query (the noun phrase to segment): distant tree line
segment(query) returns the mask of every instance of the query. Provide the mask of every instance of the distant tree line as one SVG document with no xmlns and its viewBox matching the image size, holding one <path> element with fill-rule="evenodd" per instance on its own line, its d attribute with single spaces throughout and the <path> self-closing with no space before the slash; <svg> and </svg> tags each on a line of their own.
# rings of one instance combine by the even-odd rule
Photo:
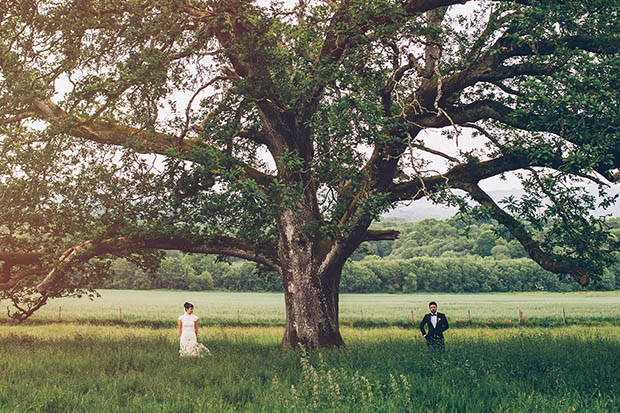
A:
<svg viewBox="0 0 620 413">
<path fill-rule="evenodd" d="M 121 289 L 169 289 L 198 291 L 209 290 L 254 291 L 282 291 L 282 285 L 279 275 L 275 271 L 270 271 L 251 262 L 242 261 L 228 262 L 218 261 L 216 256 L 210 255 L 186 254 L 179 252 L 169 252 L 162 260 L 157 269 L 149 271 L 141 268 L 125 258 L 115 260 L 112 264 L 111 269 L 114 275 L 105 281 L 102 288 Z"/>
<path fill-rule="evenodd" d="M 524 291 L 575 291 L 583 289 L 573 278 L 562 278 L 543 269 L 531 260 L 524 258 L 499 260 L 471 256 L 469 257 L 419 257 L 407 259 L 396 259 L 392 260 L 369 258 L 356 262 L 351 262 L 345 267 L 340 289 L 344 292 L 415 292 L 419 291 L 438 292 L 501 292 Z M 600 280 L 591 284 L 590 289 L 601 290 L 613 290 L 620 285 L 620 268 L 615 268 L 615 272 L 607 269 Z"/>
<path fill-rule="evenodd" d="M 400 231 L 400 237 L 395 241 L 364 242 L 357 250 L 344 268 L 340 288 L 342 292 L 466 292 L 555 291 L 574 291 L 583 289 L 570 277 L 560 277 L 543 269 L 528 258 L 520 243 L 492 222 L 468 222 L 457 217 L 446 220 L 426 219 L 418 222 L 378 223 L 375 228 L 394 228 Z M 113 276 L 104 282 L 103 288 L 132 289 L 226 290 L 233 291 L 282 291 L 282 285 L 278 274 L 254 263 L 237 260 L 223 262 L 212 256 L 168 252 L 156 269 L 145 270 L 125 259 L 117 259 L 111 265 Z M 609 268 L 588 286 L 589 290 L 612 290 L 620 288 L 620 263 Z M 609 230 L 620 239 L 620 218 L 608 219 Z"/>
</svg>

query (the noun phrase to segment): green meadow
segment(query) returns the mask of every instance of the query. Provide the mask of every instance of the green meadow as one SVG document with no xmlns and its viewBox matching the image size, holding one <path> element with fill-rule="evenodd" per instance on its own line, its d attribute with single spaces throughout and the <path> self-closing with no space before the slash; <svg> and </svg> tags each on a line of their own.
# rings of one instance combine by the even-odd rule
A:
<svg viewBox="0 0 620 413">
<path fill-rule="evenodd" d="M 348 347 L 305 354 L 301 351 L 277 352 L 283 331 L 282 297 L 278 294 L 211 293 L 159 291 L 106 291 L 99 300 L 67 299 L 52 301 L 40 314 L 20 325 L 0 323 L 0 411 L 8 412 L 340 412 L 620 412 L 620 297 L 619 293 L 428 295 L 343 295 L 341 303 L 342 332 Z M 201 320 L 199 340 L 211 349 L 213 356 L 196 359 L 179 359 L 175 322 L 184 301 L 192 301 Z M 409 317 L 419 321 L 429 299 L 436 299 L 454 326 L 446 334 L 446 352 L 430 353 Z M 568 323 L 564 328 L 560 314 L 564 307 Z M 517 310 L 524 313 L 523 325 L 518 326 Z M 472 327 L 468 321 L 468 309 L 472 318 Z"/>
<path fill-rule="evenodd" d="M 413 312 L 413 320 L 418 322 L 427 310 L 428 301 L 433 300 L 439 302 L 439 311 L 444 312 L 454 326 L 469 325 L 470 317 L 473 326 L 518 326 L 518 311 L 522 311 L 524 324 L 546 326 L 563 324 L 562 309 L 568 323 L 620 325 L 620 292 L 581 292 L 577 293 L 490 293 L 468 294 L 427 293 L 411 294 L 340 294 L 340 320 L 344 325 L 351 324 L 358 326 L 410 326 Z M 60 316 L 61 321 L 104 321 L 115 322 L 136 323 L 146 325 L 174 325 L 176 319 L 183 311 L 183 302 L 188 301 L 194 304 L 203 325 L 237 324 L 240 320 L 242 325 L 283 325 L 285 319 L 283 293 L 200 292 L 156 290 L 152 291 L 122 290 L 100 290 L 101 297 L 91 301 L 84 298 L 66 298 L 53 300 L 33 316 L 31 320 L 40 322 L 57 321 Z"/>
</svg>

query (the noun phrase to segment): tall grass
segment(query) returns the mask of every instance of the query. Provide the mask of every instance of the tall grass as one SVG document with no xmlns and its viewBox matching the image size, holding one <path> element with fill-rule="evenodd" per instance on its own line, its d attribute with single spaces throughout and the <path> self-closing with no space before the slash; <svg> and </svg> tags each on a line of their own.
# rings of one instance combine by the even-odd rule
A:
<svg viewBox="0 0 620 413">
<path fill-rule="evenodd" d="M 546 411 L 615 412 L 620 410 L 620 327 L 587 327 L 507 329 L 456 329 L 447 331 L 446 352 L 429 353 L 422 339 L 414 331 L 400 328 L 363 329 L 344 327 L 343 334 L 348 345 L 345 349 L 323 351 L 309 354 L 301 352 L 278 353 L 276 349 L 282 333 L 281 327 L 249 327 L 209 326 L 200 328 L 199 339 L 211 349 L 213 356 L 197 359 L 178 359 L 178 336 L 174 330 L 67 323 L 51 323 L 0 327 L 0 412 L 69 412 L 73 411 L 132 412 L 245 411 L 268 412 L 346 411 L 391 412 L 515 412 Z"/>
<path fill-rule="evenodd" d="M 22 325 L 0 323 L 0 412 L 152 412 L 227 411 L 274 412 L 376 412 L 516 412 L 545 411 L 620 412 L 620 293 L 520 294 L 482 294 L 342 295 L 340 310 L 346 348 L 313 353 L 295 352 L 278 353 L 277 349 L 283 333 L 283 301 L 282 294 L 161 291 L 106 291 L 97 300 L 65 299 L 51 302 L 43 311 Z M 430 354 L 410 318 L 419 321 L 430 299 L 436 299 L 454 327 L 469 326 L 468 309 L 472 317 L 472 327 L 449 329 L 445 352 Z M 179 359 L 175 322 L 185 300 L 194 303 L 201 322 L 199 340 L 210 348 L 214 356 L 197 359 Z M 540 326 L 561 326 L 561 309 L 566 308 L 569 327 L 545 328 Z M 526 328 L 517 328 L 517 310 L 524 312 Z M 487 329 L 480 326 L 514 326 L 507 329 Z M 62 322 L 57 322 L 59 308 Z"/>
</svg>

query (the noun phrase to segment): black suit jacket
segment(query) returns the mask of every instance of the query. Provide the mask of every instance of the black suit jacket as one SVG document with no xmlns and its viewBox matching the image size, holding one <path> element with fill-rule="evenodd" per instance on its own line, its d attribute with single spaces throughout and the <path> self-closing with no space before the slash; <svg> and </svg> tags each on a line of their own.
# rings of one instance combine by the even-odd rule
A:
<svg viewBox="0 0 620 413">
<path fill-rule="evenodd" d="M 425 315 L 421 322 L 419 326 L 422 334 L 428 338 L 436 338 L 443 339 L 443 332 L 449 328 L 448 321 L 445 314 L 437 312 L 437 322 L 436 327 L 433 327 L 431 320 L 431 314 L 429 313 Z M 427 333 L 426 328 L 429 328 Z"/>
</svg>

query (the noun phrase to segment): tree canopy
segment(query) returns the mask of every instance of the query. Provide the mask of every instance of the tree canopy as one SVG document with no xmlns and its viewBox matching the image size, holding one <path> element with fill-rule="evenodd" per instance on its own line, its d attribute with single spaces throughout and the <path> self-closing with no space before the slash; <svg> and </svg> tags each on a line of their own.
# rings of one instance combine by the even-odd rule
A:
<svg viewBox="0 0 620 413">
<path fill-rule="evenodd" d="M 282 346 L 326 346 L 343 344 L 338 327 L 338 287 L 344 262 L 364 240 L 395 239 L 396 231 L 368 229 L 373 220 L 399 202 L 424 197 L 470 209 L 466 197 L 480 206 L 471 212 L 496 219 L 519 241 L 530 257 L 548 271 L 570 274 L 584 286 L 610 263 L 616 244 L 603 220 L 590 215 L 598 199 L 583 189 L 583 181 L 596 183 L 603 204 L 615 201 L 604 191 L 619 178 L 620 1 L 349 0 L 334 1 L 152 0 L 1 0 L 0 5 L 0 127 L 2 155 L 0 173 L 0 224 L 3 296 L 12 298 L 22 319 L 51 297 L 89 289 L 90 280 L 106 273 L 95 257 L 107 254 L 128 255 L 146 264 L 157 258 L 156 250 L 170 249 L 237 256 L 271 267 L 282 275 L 288 319 Z M 525 197 L 493 200 L 480 182 L 514 171 L 521 176 Z M 445 161 L 442 171 L 428 164 L 432 157 Z M 474 149 L 460 150 L 464 139 L 471 140 Z M 75 271 L 81 264 L 93 267 L 87 272 Z M 446 142 L 458 150 L 446 151 Z"/>
</svg>

